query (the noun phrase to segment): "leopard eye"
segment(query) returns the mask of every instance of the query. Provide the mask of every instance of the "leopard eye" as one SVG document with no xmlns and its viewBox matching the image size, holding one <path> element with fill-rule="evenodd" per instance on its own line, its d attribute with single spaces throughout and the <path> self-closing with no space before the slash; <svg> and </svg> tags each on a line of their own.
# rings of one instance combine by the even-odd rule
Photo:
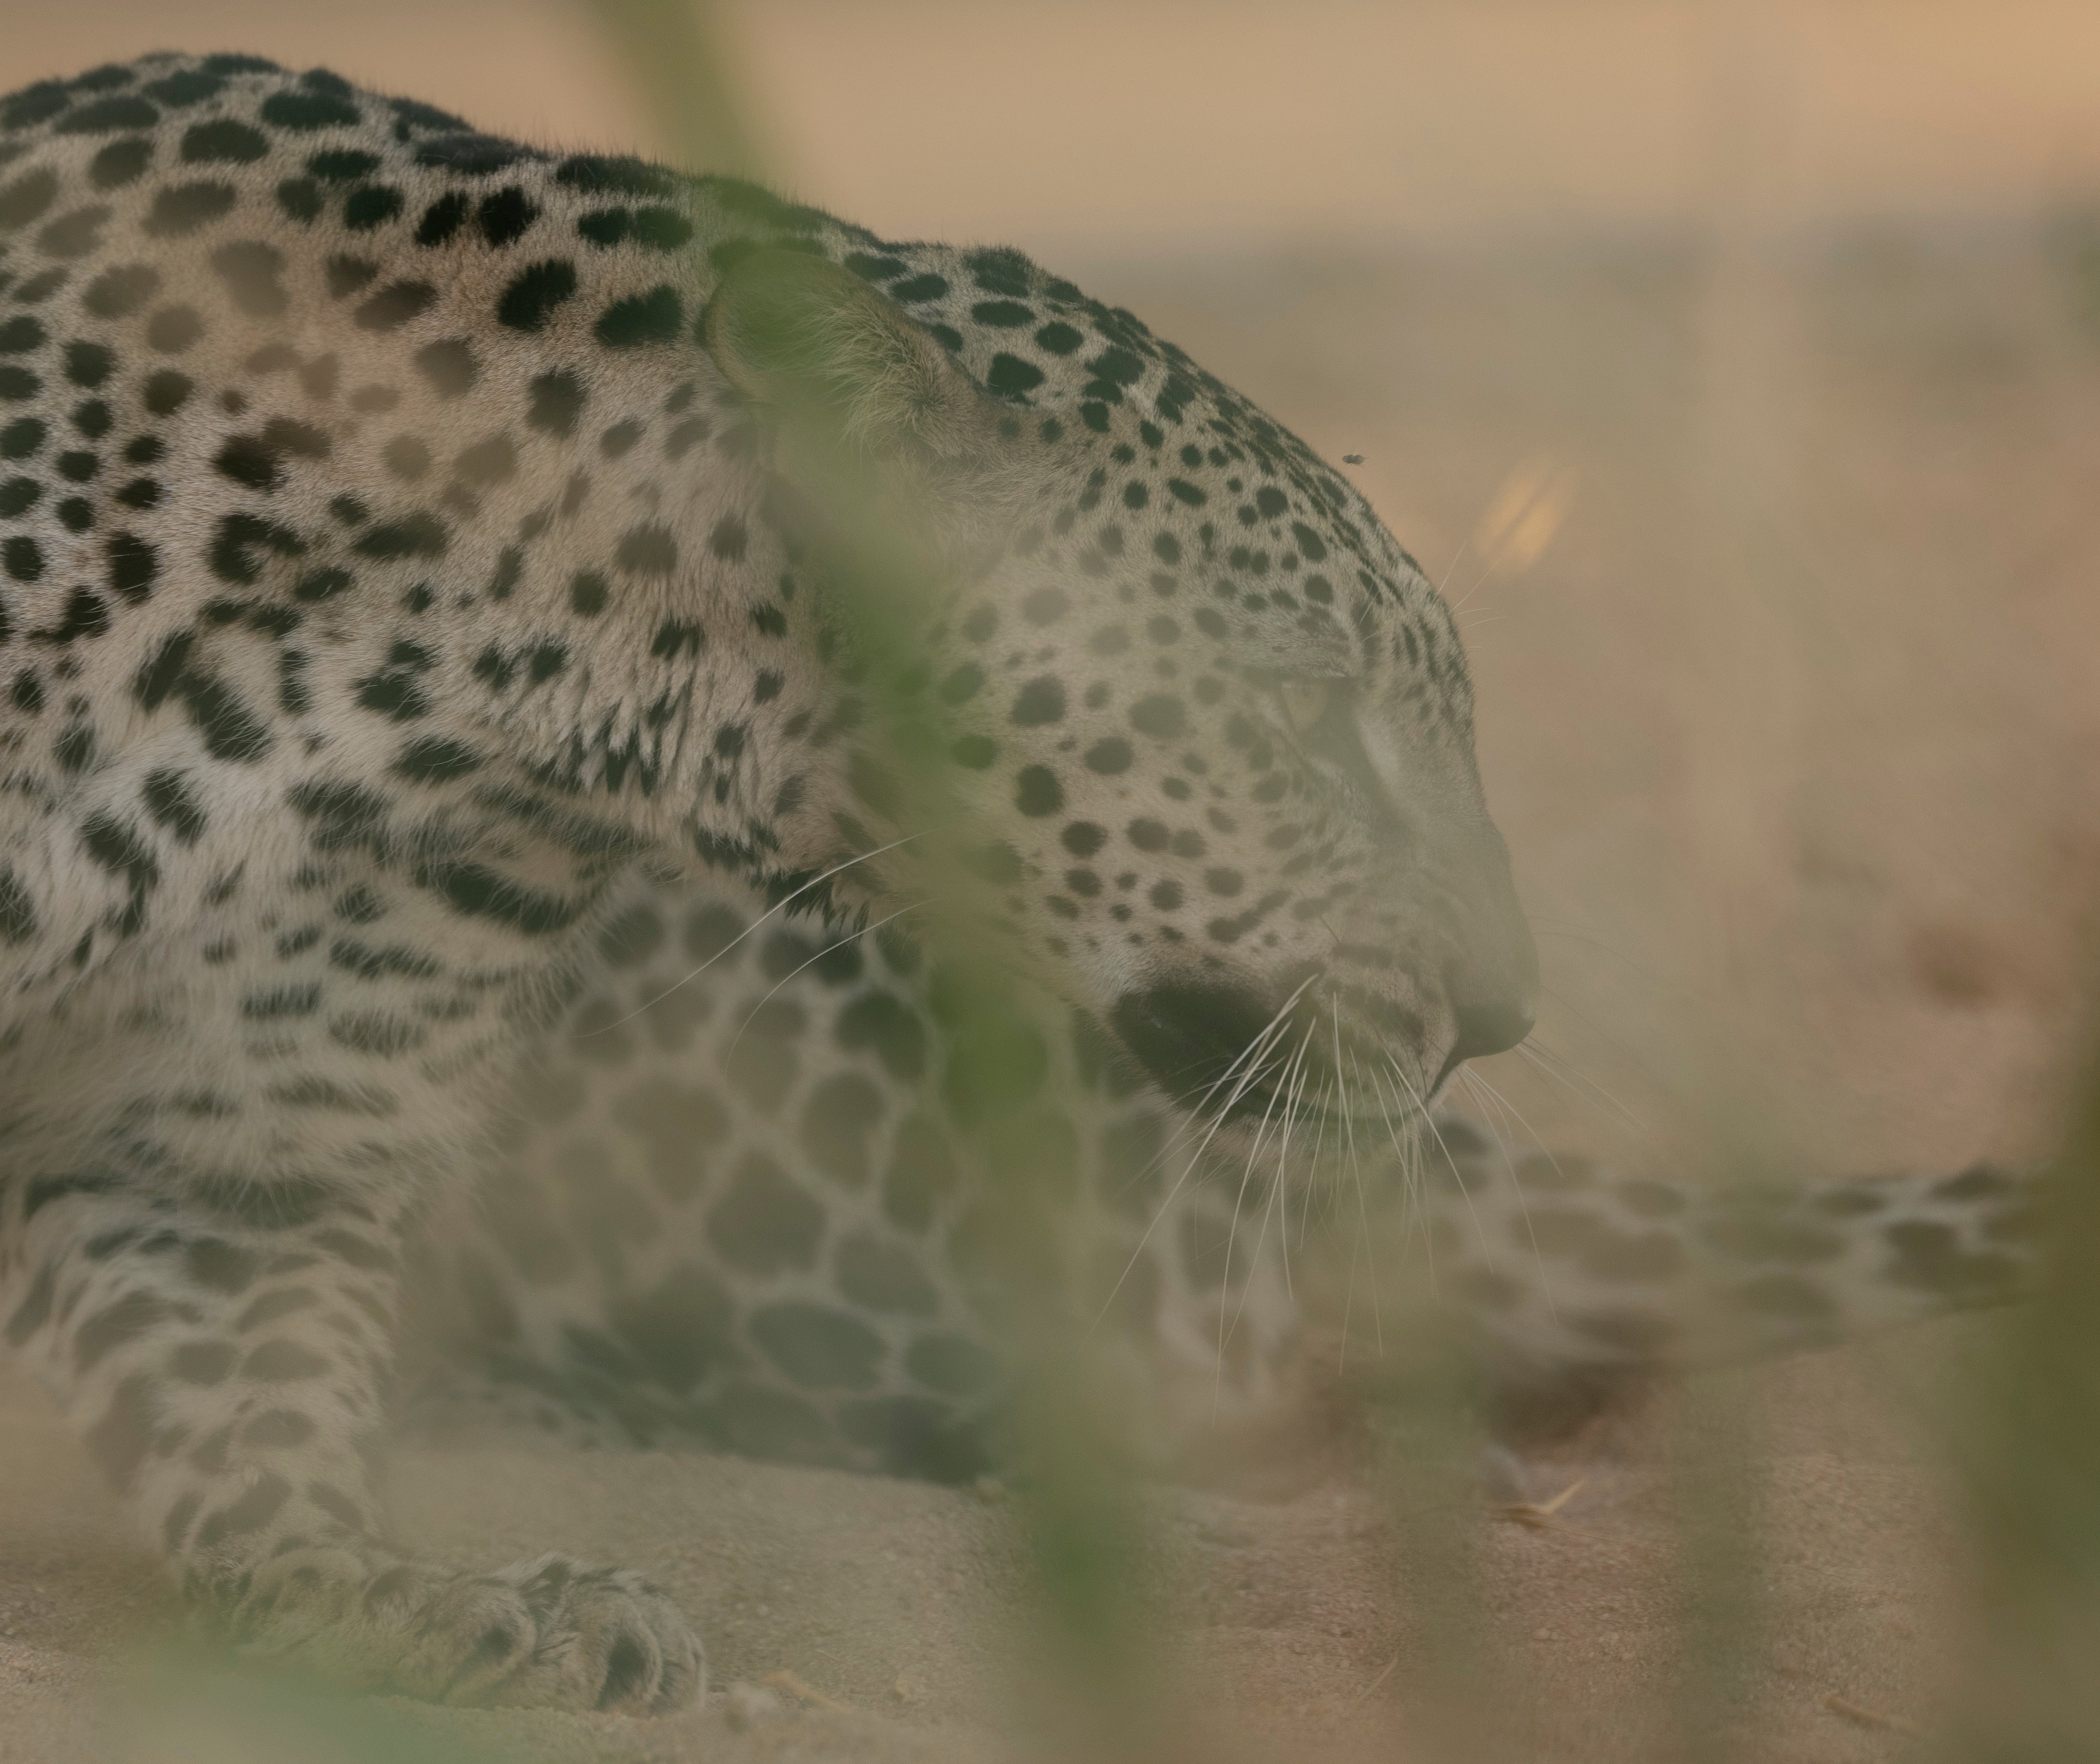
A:
<svg viewBox="0 0 2100 1764">
<path fill-rule="evenodd" d="M 1277 690 L 1286 718 L 1295 733 L 1302 734 L 1310 730 L 1324 717 L 1330 703 L 1331 690 L 1326 683 L 1316 681 L 1286 681 Z"/>
</svg>

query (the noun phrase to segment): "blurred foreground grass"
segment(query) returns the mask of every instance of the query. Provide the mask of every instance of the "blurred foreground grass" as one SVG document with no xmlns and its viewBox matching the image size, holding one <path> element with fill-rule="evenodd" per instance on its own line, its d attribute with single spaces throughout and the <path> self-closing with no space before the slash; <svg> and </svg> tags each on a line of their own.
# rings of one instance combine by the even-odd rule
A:
<svg viewBox="0 0 2100 1764">
<path fill-rule="evenodd" d="M 1945 1757 L 1998 1764 L 2061 1764 L 2100 1757 L 2100 1037 L 2095 1039 L 2043 1219 L 2045 1267 L 2043 1289 L 2010 1330 L 2004 1346 L 1952 1418 L 1948 1445 L 1961 1474 L 1970 1513 L 1975 1660 L 1961 1719 L 1943 1747 Z"/>
</svg>

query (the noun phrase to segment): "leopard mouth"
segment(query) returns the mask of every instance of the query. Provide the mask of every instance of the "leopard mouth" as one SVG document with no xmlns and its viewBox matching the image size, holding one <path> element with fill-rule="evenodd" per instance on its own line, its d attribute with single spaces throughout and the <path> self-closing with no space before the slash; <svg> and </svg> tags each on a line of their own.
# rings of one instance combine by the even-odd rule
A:
<svg viewBox="0 0 2100 1764">
<path fill-rule="evenodd" d="M 1123 994 L 1110 1012 L 1110 1024 L 1126 1051 L 1154 1084 L 1179 1105 L 1193 1110 L 1212 1111 L 1224 1100 L 1228 1114 L 1245 1114 L 1273 1077 L 1262 1072 L 1259 1051 L 1273 1034 L 1281 1012 L 1247 988 L 1205 984 L 1167 984 Z"/>
<path fill-rule="evenodd" d="M 1110 1013 L 1110 1023 L 1126 1051 L 1151 1081 L 1176 1104 L 1221 1126 L 1290 1123 L 1290 1131 L 1388 1131 L 1392 1123 L 1418 1110 L 1411 1083 L 1394 1073 L 1384 1078 L 1390 1058 L 1345 1030 L 1336 1030 L 1339 1052 L 1357 1068 L 1357 1074 L 1343 1082 L 1333 1054 L 1292 1012 L 1297 994 L 1273 1003 L 1246 987 L 1173 983 L 1123 995 Z"/>
<path fill-rule="evenodd" d="M 1389 1085 L 1382 1096 L 1352 1086 L 1345 1098 L 1330 1078 L 1315 1072 L 1301 1083 L 1295 1078 L 1287 1084 L 1250 1085 L 1220 1109 L 1218 1105 L 1227 1092 L 1212 1099 L 1209 1109 L 1220 1129 L 1275 1145 L 1341 1146 L 1352 1142 L 1367 1148 L 1387 1144 L 1395 1133 L 1407 1134 L 1423 1113 L 1413 1101 Z"/>
</svg>

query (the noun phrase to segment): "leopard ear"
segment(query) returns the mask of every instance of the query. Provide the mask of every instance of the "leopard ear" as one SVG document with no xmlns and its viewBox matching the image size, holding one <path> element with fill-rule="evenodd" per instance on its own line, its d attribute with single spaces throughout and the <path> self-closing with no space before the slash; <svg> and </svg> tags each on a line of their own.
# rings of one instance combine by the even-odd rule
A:
<svg viewBox="0 0 2100 1764">
<path fill-rule="evenodd" d="M 879 456 L 918 450 L 938 460 L 964 457 L 977 429 L 982 397 L 933 338 L 913 324 L 894 302 L 837 264 L 801 252 L 765 249 L 745 257 L 723 278 L 707 309 L 702 328 L 706 348 L 729 381 L 753 402 L 818 440 Z"/>
</svg>

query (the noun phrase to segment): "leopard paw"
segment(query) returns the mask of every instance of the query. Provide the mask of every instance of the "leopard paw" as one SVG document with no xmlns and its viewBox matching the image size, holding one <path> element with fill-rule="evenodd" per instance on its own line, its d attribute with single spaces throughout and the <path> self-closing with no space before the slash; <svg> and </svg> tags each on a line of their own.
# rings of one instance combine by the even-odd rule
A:
<svg viewBox="0 0 2100 1764">
<path fill-rule="evenodd" d="M 584 1565 L 551 1553 L 506 1569 L 490 1578 L 521 1596 L 536 1626 L 534 1644 L 528 1656 L 483 1700 L 491 1704 L 587 1709 L 634 1713 L 657 1713 L 682 1706 L 705 1691 L 704 1652 L 669 1597 L 631 1570 Z"/>
<path fill-rule="evenodd" d="M 243 1656 L 308 1669 L 352 1687 L 459 1704 L 529 1706 L 643 1713 L 666 1712 L 694 1700 L 705 1687 L 705 1659 L 696 1638 L 669 1599 L 632 1571 L 585 1566 L 550 1554 L 486 1576 L 467 1576 L 351 1548 L 294 1550 L 258 1569 L 232 1613 L 229 1628 Z"/>
</svg>

